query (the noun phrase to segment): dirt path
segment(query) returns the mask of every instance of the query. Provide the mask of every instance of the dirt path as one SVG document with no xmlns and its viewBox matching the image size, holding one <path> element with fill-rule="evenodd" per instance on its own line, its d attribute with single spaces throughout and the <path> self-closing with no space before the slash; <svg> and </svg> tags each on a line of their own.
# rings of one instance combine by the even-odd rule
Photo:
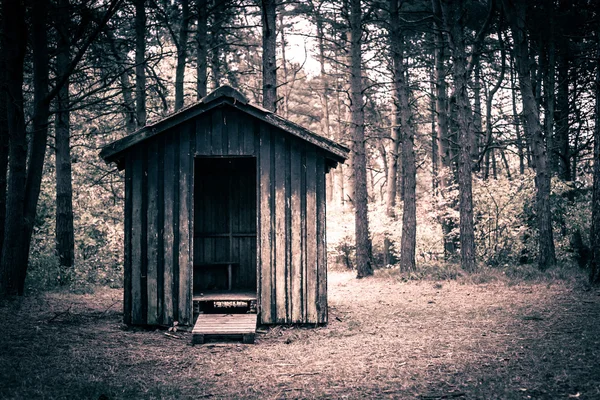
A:
<svg viewBox="0 0 600 400">
<path fill-rule="evenodd" d="M 357 281 L 348 273 L 333 272 L 329 277 L 330 322 L 328 326 L 311 329 L 276 327 L 258 336 L 255 346 L 235 343 L 191 346 L 189 333 L 177 332 L 173 338 L 164 332 L 123 327 L 119 291 L 103 289 L 94 295 L 51 294 L 27 297 L 17 302 L 0 305 L 0 397 L 7 398 L 139 398 L 319 398 L 523 399 L 556 398 L 600 399 L 600 292 L 565 283 L 508 285 L 501 283 L 478 285 L 443 282 L 400 283 L 390 278 L 373 278 Z"/>
</svg>

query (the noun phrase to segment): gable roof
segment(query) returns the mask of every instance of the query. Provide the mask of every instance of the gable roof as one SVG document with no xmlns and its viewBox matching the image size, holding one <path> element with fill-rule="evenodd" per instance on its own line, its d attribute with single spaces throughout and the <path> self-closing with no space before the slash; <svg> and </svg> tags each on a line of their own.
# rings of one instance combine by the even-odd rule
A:
<svg viewBox="0 0 600 400">
<path fill-rule="evenodd" d="M 334 161 L 343 163 L 348 157 L 349 149 L 331 140 L 317 134 L 275 114 L 261 107 L 250 104 L 247 98 L 240 92 L 228 85 L 223 85 L 210 93 L 199 101 L 187 107 L 181 109 L 158 121 L 148 124 L 137 131 L 102 148 L 100 155 L 107 163 L 116 162 L 118 163 L 128 149 L 136 144 L 146 140 L 190 119 L 200 115 L 222 105 L 227 104 L 241 111 L 318 147 L 326 152 L 326 157 Z"/>
</svg>

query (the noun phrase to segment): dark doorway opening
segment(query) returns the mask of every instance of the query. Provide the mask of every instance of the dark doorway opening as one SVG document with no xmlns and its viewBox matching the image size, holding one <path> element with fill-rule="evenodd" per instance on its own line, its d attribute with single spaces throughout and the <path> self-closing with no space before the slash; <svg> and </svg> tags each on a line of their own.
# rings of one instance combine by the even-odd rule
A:
<svg viewBox="0 0 600 400">
<path fill-rule="evenodd" d="M 256 157 L 232 157 L 228 158 L 202 157 L 195 159 L 194 190 L 194 215 L 193 292 L 195 301 L 203 301 L 234 300 L 241 295 L 243 299 L 256 299 L 257 281 L 256 254 L 257 226 Z"/>
</svg>

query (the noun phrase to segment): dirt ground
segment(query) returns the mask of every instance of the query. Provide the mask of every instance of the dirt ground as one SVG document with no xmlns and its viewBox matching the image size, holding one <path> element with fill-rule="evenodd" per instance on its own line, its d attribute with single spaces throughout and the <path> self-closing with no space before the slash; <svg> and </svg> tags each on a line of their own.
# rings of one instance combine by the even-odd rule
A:
<svg viewBox="0 0 600 400">
<path fill-rule="evenodd" d="M 129 328 L 121 323 L 121 294 L 120 290 L 100 289 L 93 295 L 53 294 L 32 295 L 0 306 L 0 397 L 24 399 L 43 398 L 88 399 L 149 398 L 300 398 L 535 399 L 600 399 L 600 291 L 581 284 L 565 282 L 508 284 L 500 282 L 475 285 L 453 281 L 433 282 L 402 282 L 392 277 L 379 277 L 357 280 L 349 272 L 332 272 L 329 276 L 330 324 L 319 328 L 275 327 L 258 334 L 255 345 L 246 345 L 236 342 L 191 346 L 191 333 Z"/>
</svg>

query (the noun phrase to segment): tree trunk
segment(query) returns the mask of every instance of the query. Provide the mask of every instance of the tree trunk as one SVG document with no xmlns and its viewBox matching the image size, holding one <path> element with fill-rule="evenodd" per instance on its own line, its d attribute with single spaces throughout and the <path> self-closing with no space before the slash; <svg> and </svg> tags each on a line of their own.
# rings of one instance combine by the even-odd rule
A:
<svg viewBox="0 0 600 400">
<path fill-rule="evenodd" d="M 350 22 L 351 36 L 350 54 L 351 60 L 350 92 L 351 98 L 351 120 L 353 136 L 354 197 L 356 248 L 356 258 L 357 278 L 365 277 L 373 274 L 370 252 L 371 247 L 369 234 L 367 181 L 366 168 L 366 151 L 364 129 L 364 110 L 361 73 L 362 68 L 361 63 L 361 37 L 362 29 L 361 0 L 351 0 Z"/>
<path fill-rule="evenodd" d="M 136 45 L 135 52 L 136 91 L 136 118 L 138 127 L 142 127 L 146 125 L 146 120 L 147 116 L 146 109 L 146 73 L 145 69 L 146 63 L 145 55 L 146 43 L 146 36 L 145 38 L 146 26 L 145 0 L 135 0 L 135 41 Z"/>
<path fill-rule="evenodd" d="M 390 0 L 389 4 L 390 12 L 390 38 L 394 76 L 394 91 L 396 95 L 396 116 L 394 120 L 399 120 L 402 134 L 401 147 L 402 151 L 403 195 L 404 200 L 400 263 L 402 271 L 414 271 L 416 267 L 415 257 L 416 241 L 416 166 L 414 148 L 414 133 L 411 121 L 411 113 L 409 101 L 409 89 L 404 62 L 404 40 L 400 26 L 400 20 L 398 0 Z M 389 182 L 394 178 L 388 177 Z"/>
<path fill-rule="evenodd" d="M 523 175 L 525 170 L 525 145 L 522 136 L 520 126 L 520 118 L 517 112 L 517 102 L 516 97 L 517 89 L 515 75 L 514 61 L 511 55 L 510 71 L 511 93 L 512 106 L 513 116 L 513 122 L 515 129 L 516 138 L 517 152 L 519 159 L 519 171 L 520 175 Z"/>
<path fill-rule="evenodd" d="M 196 36 L 197 56 L 197 84 L 196 88 L 197 92 L 197 100 L 201 99 L 207 95 L 207 57 L 208 53 L 207 42 L 208 15 L 207 8 L 207 0 L 197 0 L 197 7 L 198 23 Z"/>
<path fill-rule="evenodd" d="M 461 258 L 461 265 L 464 270 L 471 272 L 476 271 L 473 217 L 472 192 L 472 169 L 471 150 L 473 130 L 472 114 L 467 91 L 468 79 L 468 72 L 466 64 L 467 57 L 466 53 L 462 22 L 462 14 L 464 10 L 464 4 L 461 0 L 458 6 L 442 3 L 442 12 L 447 30 L 449 34 L 449 45 L 452 52 L 454 89 L 454 95 L 456 102 L 456 121 L 458 129 L 458 172 L 459 194 L 459 215 L 460 219 L 459 226 Z"/>
<path fill-rule="evenodd" d="M 268 110 L 276 112 L 277 104 L 276 58 L 276 0 L 261 0 L 263 58 L 262 57 L 263 79 L 263 107 Z"/>
<path fill-rule="evenodd" d="M 0 39 L 0 261 L 2 257 L 2 244 L 4 240 L 4 232 L 6 217 L 7 183 L 9 144 L 9 132 L 7 115 L 8 109 L 7 98 L 5 89 L 7 84 L 6 75 L 6 56 L 4 40 Z M 0 12 L 0 32 L 3 32 L 4 26 L 4 21 Z M 0 279 L 2 278 L 1 269 L 0 271 Z"/>
<path fill-rule="evenodd" d="M 479 159 L 480 153 L 480 138 L 483 133 L 483 123 L 481 101 L 481 67 L 478 63 L 474 68 L 473 93 L 474 97 L 473 112 L 473 118 L 474 130 L 472 140 L 472 153 L 473 167 L 475 171 L 480 171 L 480 165 Z"/>
<path fill-rule="evenodd" d="M 179 29 L 179 33 L 177 41 L 177 61 L 176 68 L 175 91 L 175 111 L 176 111 L 182 108 L 184 104 L 184 83 L 186 60 L 187 54 L 190 13 L 189 8 L 189 0 L 180 0 L 182 9 L 181 14 L 181 19 Z"/>
<path fill-rule="evenodd" d="M 21 269 L 26 268 L 19 248 L 23 243 L 23 230 L 25 190 L 27 150 L 23 92 L 22 88 L 24 80 L 24 60 L 27 44 L 27 29 L 25 21 L 25 8 L 21 1 L 3 1 L 2 5 L 4 49 L 6 86 L 1 88 L 6 100 L 7 118 L 7 124 L 9 135 L 9 160 L 8 193 L 6 201 L 6 211 L 5 232 L 0 270 L 0 295 L 14 295 L 21 294 L 19 279 Z"/>
<path fill-rule="evenodd" d="M 527 40 L 525 33 L 526 4 L 518 2 L 513 5 L 507 0 L 503 0 L 505 13 L 511 28 L 514 42 L 515 60 L 518 72 L 521 93 L 523 101 L 524 126 L 526 126 L 526 133 L 529 137 L 529 143 L 531 148 L 533 165 L 536 172 L 536 215 L 538 227 L 538 266 L 540 270 L 544 270 L 556 263 L 555 249 L 553 238 L 550 201 L 550 176 L 547 165 L 547 155 L 538 110 L 530 76 L 530 58 Z"/>
<path fill-rule="evenodd" d="M 50 99 L 48 91 L 49 85 L 49 62 L 47 28 L 47 5 L 45 1 L 41 0 L 36 2 L 31 9 L 32 31 L 33 79 L 34 104 L 32 121 L 33 135 L 30 144 L 28 161 L 24 210 L 24 231 L 23 244 L 21 248 L 23 264 L 20 276 L 19 289 L 22 294 L 24 288 L 30 247 L 39 196 L 48 137 L 48 126 Z"/>
<path fill-rule="evenodd" d="M 600 284 L 600 27 L 596 32 L 597 49 L 596 60 L 596 75 L 595 90 L 596 94 L 595 105 L 594 151 L 593 185 L 592 204 L 592 216 L 590 236 L 591 257 L 590 264 L 590 283 L 595 284 Z"/>
<path fill-rule="evenodd" d="M 436 199 L 442 214 L 440 218 L 444 243 L 444 257 L 447 259 L 456 256 L 457 242 L 452 233 L 455 226 L 454 220 L 445 213 L 444 208 L 454 208 L 455 200 L 449 197 L 448 191 L 454 181 L 454 170 L 449 137 L 448 106 L 447 87 L 445 79 L 446 73 L 444 64 L 446 44 L 443 34 L 443 23 L 439 0 L 432 0 L 434 19 L 433 27 L 434 33 L 434 59 L 435 107 L 438 162 L 438 191 L 439 195 Z"/>
<path fill-rule="evenodd" d="M 498 30 L 498 38 L 501 50 L 501 69 L 500 74 L 496 83 L 490 90 L 486 97 L 486 135 L 485 156 L 484 179 L 489 179 L 489 174 L 490 164 L 489 159 L 491 153 L 494 163 L 494 168 L 493 175 L 496 179 L 495 156 L 494 149 L 492 148 L 493 142 L 492 115 L 492 105 L 494 97 L 498 90 L 499 90 L 504 79 L 505 71 L 505 64 L 506 56 L 504 47 L 504 43 L 501 30 Z"/>
<path fill-rule="evenodd" d="M 569 144 L 569 57 L 567 44 L 565 39 L 561 39 L 561 44 L 558 59 L 558 66 L 557 70 L 558 76 L 558 80 L 556 100 L 556 131 L 554 139 L 553 153 L 549 157 L 555 157 L 558 170 L 558 175 L 562 180 L 571 181 L 570 147 Z"/>
<path fill-rule="evenodd" d="M 56 102 L 57 111 L 55 117 L 55 152 L 56 174 L 56 246 L 61 272 L 60 283 L 67 283 L 74 265 L 74 237 L 72 191 L 72 183 L 70 141 L 69 85 L 68 81 L 59 91 Z M 61 76 L 67 72 L 70 59 L 70 36 L 68 27 L 70 23 L 69 12 L 69 0 L 59 0 L 58 4 L 57 23 L 58 34 L 56 67 L 57 75 Z"/>
</svg>

